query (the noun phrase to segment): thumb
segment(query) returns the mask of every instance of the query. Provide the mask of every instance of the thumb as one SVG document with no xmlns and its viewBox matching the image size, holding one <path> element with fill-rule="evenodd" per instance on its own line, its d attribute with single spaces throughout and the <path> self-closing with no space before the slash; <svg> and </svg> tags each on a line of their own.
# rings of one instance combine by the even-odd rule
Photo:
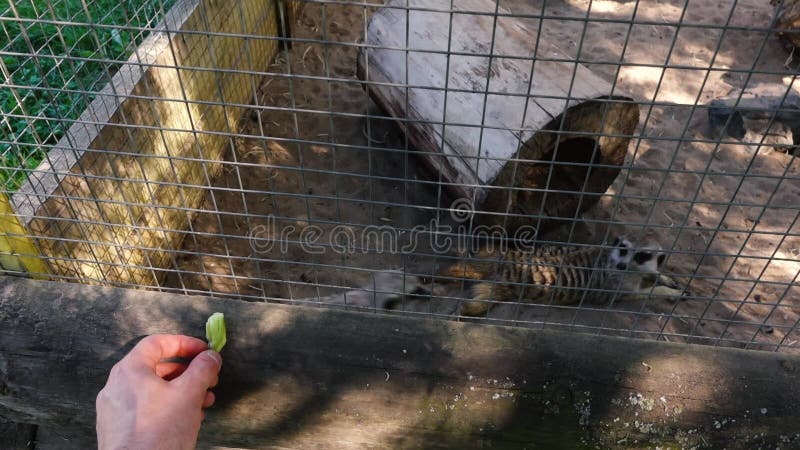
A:
<svg viewBox="0 0 800 450">
<path fill-rule="evenodd" d="M 212 350 L 206 350 L 194 357 L 189 366 L 176 380 L 188 389 L 199 393 L 202 392 L 205 396 L 205 391 L 209 388 L 213 387 L 217 384 L 219 372 L 221 368 L 222 360 L 220 354 Z"/>
</svg>

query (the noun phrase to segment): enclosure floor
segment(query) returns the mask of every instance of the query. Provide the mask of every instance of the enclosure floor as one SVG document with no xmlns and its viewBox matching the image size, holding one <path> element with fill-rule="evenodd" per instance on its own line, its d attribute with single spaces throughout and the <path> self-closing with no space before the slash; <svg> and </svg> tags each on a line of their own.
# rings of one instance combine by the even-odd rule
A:
<svg viewBox="0 0 800 450">
<path fill-rule="evenodd" d="M 622 172 L 601 202 L 570 226 L 543 237 L 574 242 L 601 243 L 609 233 L 622 233 L 679 252 L 668 258 L 667 268 L 686 284 L 693 297 L 683 301 L 628 302 L 586 309 L 501 305 L 491 310 L 490 318 L 536 327 L 572 327 L 597 332 L 726 345 L 751 342 L 750 348 L 774 349 L 779 342 L 799 350 L 800 330 L 787 337 L 785 333 L 800 317 L 800 288 L 788 287 L 800 269 L 800 239 L 781 235 L 800 232 L 795 221 L 800 190 L 800 162 L 784 154 L 740 145 L 717 145 L 691 141 L 709 138 L 706 110 L 692 107 L 760 83 L 783 83 L 781 76 L 749 75 L 732 69 L 784 71 L 788 55 L 776 37 L 760 32 L 736 31 L 683 27 L 676 38 L 674 26 L 546 20 L 542 32 L 568 54 L 580 56 L 592 70 L 641 102 L 659 102 L 656 106 L 641 105 L 640 138 L 629 147 L 630 170 Z M 266 239 L 286 234 L 291 241 L 318 230 L 324 242 L 342 227 L 356 234 L 366 226 L 425 226 L 454 200 L 434 184 L 436 177 L 417 158 L 402 151 L 407 145 L 401 132 L 388 120 L 363 118 L 364 113 L 381 114 L 355 80 L 357 48 L 346 46 L 297 43 L 270 68 L 272 72 L 331 77 L 342 81 L 333 81 L 266 76 L 258 87 L 255 105 L 239 131 L 249 137 L 235 139 L 225 169 L 193 224 L 196 235 L 186 238 L 177 269 L 185 274 L 168 277 L 167 287 L 267 299 L 311 299 L 334 292 L 334 286 L 364 287 L 369 279 L 367 270 L 396 268 L 427 274 L 443 260 L 418 254 L 432 252 L 425 238 L 419 242 L 415 253 L 307 252 L 295 243 L 266 249 Z M 361 39 L 368 17 L 362 7 L 308 3 L 293 36 L 353 44 Z M 700 0 L 687 3 L 684 22 L 722 26 L 727 22 L 732 1 Z M 773 8 L 764 0 L 739 0 L 729 25 L 769 27 Z M 674 1 L 638 3 L 636 21 L 678 21 L 685 4 Z M 631 19 L 636 3 L 594 2 L 588 18 Z M 584 1 L 546 2 L 546 15 L 585 17 L 589 3 Z M 455 301 L 406 303 L 402 308 L 423 313 L 453 314 Z M 517 13 L 540 14 L 541 3 L 516 0 L 500 4 Z M 659 67 L 619 66 L 619 62 L 663 65 L 669 56 L 669 64 L 699 69 L 663 69 Z M 620 222 L 610 230 L 590 219 Z M 727 229 L 774 233 L 749 235 Z M 285 108 L 285 111 L 261 110 L 257 106 Z M 787 259 L 767 263 L 764 256 Z M 352 113 L 350 118 L 323 112 Z M 666 228 L 641 227 L 648 224 L 670 226 Z M 647 197 L 614 199 L 615 195 Z M 763 177 L 784 175 L 783 181 Z M 535 30 L 539 21 L 527 18 Z M 271 227 L 268 216 L 278 217 Z M 293 108 L 316 112 L 291 112 Z M 295 143 L 292 138 L 315 143 Z M 708 252 L 729 256 L 704 256 Z"/>
</svg>

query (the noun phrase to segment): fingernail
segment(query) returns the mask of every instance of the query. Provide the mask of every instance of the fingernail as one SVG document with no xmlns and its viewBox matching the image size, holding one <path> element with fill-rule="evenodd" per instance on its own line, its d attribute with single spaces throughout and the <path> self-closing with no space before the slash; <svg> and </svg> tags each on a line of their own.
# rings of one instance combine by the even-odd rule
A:
<svg viewBox="0 0 800 450">
<path fill-rule="evenodd" d="M 222 362 L 221 355 L 215 351 L 211 350 L 208 350 L 204 352 L 207 355 L 212 359 L 219 365 L 221 366 Z"/>
</svg>

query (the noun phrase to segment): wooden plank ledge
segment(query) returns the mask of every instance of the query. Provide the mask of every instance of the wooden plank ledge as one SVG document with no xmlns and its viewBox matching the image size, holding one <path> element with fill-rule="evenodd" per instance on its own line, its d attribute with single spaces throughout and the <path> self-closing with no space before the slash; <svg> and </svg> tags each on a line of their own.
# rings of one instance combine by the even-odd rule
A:
<svg viewBox="0 0 800 450">
<path fill-rule="evenodd" d="M 216 404 L 210 411 L 201 433 L 201 444 L 246 448 L 409 448 L 523 447 L 536 448 L 716 448 L 796 448 L 800 443 L 796 424 L 800 422 L 800 358 L 792 355 L 550 331 L 522 329 L 319 308 L 268 304 L 2 277 L 0 285 L 0 410 L 7 419 L 47 426 L 89 447 L 94 444 L 94 399 L 112 366 L 143 336 L 154 333 L 203 334 L 205 318 L 214 311 L 225 312 L 229 333 Z"/>
</svg>

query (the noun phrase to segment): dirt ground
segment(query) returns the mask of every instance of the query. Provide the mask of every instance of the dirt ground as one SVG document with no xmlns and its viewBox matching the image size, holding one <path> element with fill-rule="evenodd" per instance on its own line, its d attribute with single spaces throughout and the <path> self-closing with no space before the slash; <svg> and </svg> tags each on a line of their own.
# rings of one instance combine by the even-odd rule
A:
<svg viewBox="0 0 800 450">
<path fill-rule="evenodd" d="M 607 230 L 587 219 L 613 220 L 612 233 L 624 233 L 673 251 L 666 264 L 692 295 L 684 301 L 621 302 L 610 308 L 583 309 L 501 305 L 490 311 L 490 318 L 525 326 L 571 328 L 598 332 L 725 345 L 751 342 L 750 348 L 800 350 L 800 287 L 791 286 L 800 270 L 800 225 L 796 224 L 800 194 L 800 160 L 764 147 L 694 142 L 710 138 L 706 110 L 693 107 L 761 83 L 782 84 L 797 66 L 776 37 L 764 32 L 739 30 L 735 27 L 768 27 L 774 10 L 765 0 L 752 0 L 730 1 L 697 0 L 686 3 L 675 0 L 646 2 L 593 1 L 588 21 L 546 19 L 541 33 L 573 57 L 579 54 L 589 68 L 641 102 L 640 137 L 630 142 L 628 164 L 603 199 L 570 228 L 556 230 L 543 238 L 574 242 L 601 243 Z M 437 183 L 439 177 L 404 149 L 409 147 L 402 133 L 369 99 L 355 77 L 357 47 L 296 41 L 289 53 L 281 56 L 269 70 L 287 76 L 265 76 L 241 129 L 223 173 L 207 196 L 204 213 L 195 219 L 176 273 L 165 282 L 168 287 L 254 299 L 311 301 L 346 288 L 368 287 L 372 270 L 399 269 L 409 273 L 428 273 L 446 261 L 434 255 L 425 235 L 412 252 L 312 252 L 296 242 L 316 236 L 324 243 L 335 233 L 358 233 L 371 226 L 407 229 L 430 224 L 437 217 L 447 222 L 446 211 L 453 200 Z M 292 33 L 297 38 L 352 44 L 361 40 L 371 11 L 359 6 L 307 4 Z M 588 1 L 547 1 L 545 14 L 562 18 L 587 17 Z M 409 311 L 447 315 L 455 311 L 454 301 L 419 302 L 403 305 Z M 515 12 L 540 15 L 541 2 L 503 1 L 501 6 Z M 782 71 L 785 75 L 747 74 L 737 70 Z M 630 20 L 635 14 L 636 25 L 592 19 Z M 683 22 L 699 26 L 657 25 L 678 22 L 683 14 Z M 283 245 L 269 242 L 282 236 L 291 241 Z M 619 66 L 620 62 L 654 66 Z M 709 29 L 727 24 L 735 29 Z M 538 28 L 538 19 L 525 19 Z"/>
</svg>

